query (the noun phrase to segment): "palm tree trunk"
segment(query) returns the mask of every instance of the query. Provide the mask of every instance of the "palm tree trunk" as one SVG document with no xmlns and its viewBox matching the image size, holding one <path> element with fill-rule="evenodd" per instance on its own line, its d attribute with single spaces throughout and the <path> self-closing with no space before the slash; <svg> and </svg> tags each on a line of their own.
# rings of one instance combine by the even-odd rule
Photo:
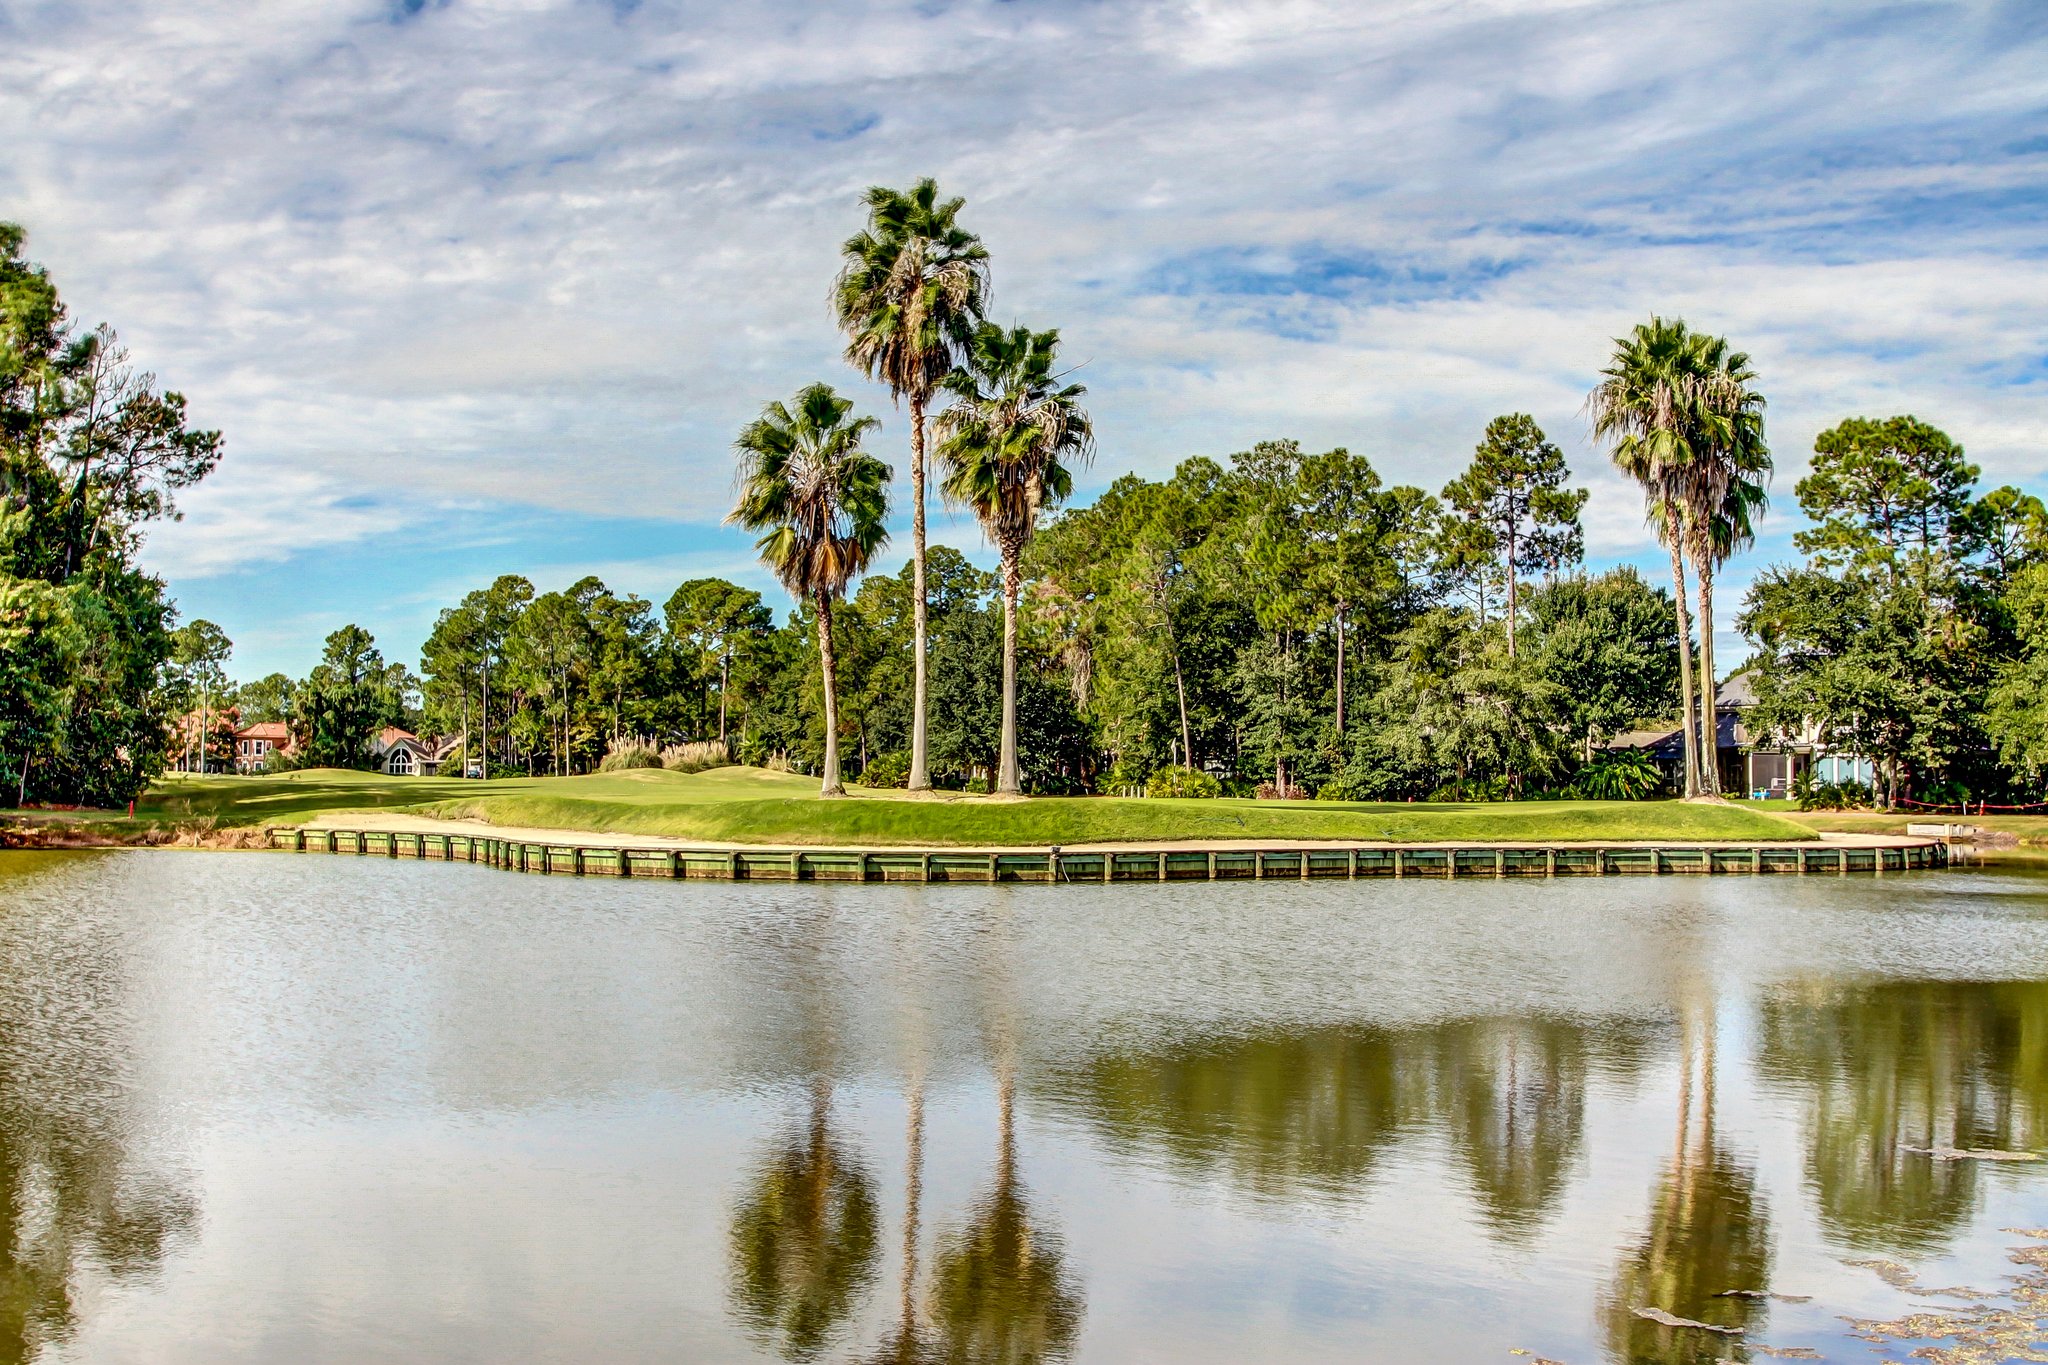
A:
<svg viewBox="0 0 2048 1365">
<path fill-rule="evenodd" d="M 931 785 L 928 770 L 927 710 L 928 689 L 926 640 L 927 624 L 925 484 L 925 397 L 914 390 L 909 396 L 912 436 L 914 697 L 913 702 L 911 760 L 907 786 L 910 791 L 928 790 Z"/>
<path fill-rule="evenodd" d="M 1714 612 L 1713 607 L 1713 567 L 1709 555 L 1695 553 L 1695 563 L 1698 579 L 1700 654 L 1700 680 L 1702 716 L 1703 789 L 1706 794 L 1717 796 L 1721 794 L 1718 760 L 1718 725 L 1717 684 L 1713 661 Z"/>
<path fill-rule="evenodd" d="M 1698 745 L 1693 689 L 1691 633 L 1687 607 L 1687 588 L 1682 541 L 1675 507 L 1666 506 L 1666 537 L 1670 547 L 1674 588 L 1674 601 L 1680 658 L 1681 699 L 1683 716 L 1684 794 L 1688 799 L 1699 794 Z"/>
<path fill-rule="evenodd" d="M 1507 579 L 1507 606 L 1506 619 L 1508 654 L 1511 661 L 1517 656 L 1516 623 L 1518 607 L 1518 585 L 1515 565 L 1517 545 L 1516 537 L 1510 532 L 1507 547 L 1506 567 Z"/>
<path fill-rule="evenodd" d="M 1344 604 L 1337 605 L 1335 617 L 1337 651 L 1335 701 L 1336 731 L 1341 740 L 1345 729 L 1346 715 L 1345 677 L 1346 671 L 1346 637 Z"/>
<path fill-rule="evenodd" d="M 827 796 L 843 796 L 844 792 L 840 771 L 838 744 L 838 711 L 836 695 L 836 663 L 833 649 L 831 599 L 822 591 L 815 594 L 818 617 L 818 629 L 825 715 L 824 761 L 821 794 Z"/>
<path fill-rule="evenodd" d="M 1017 602 L 1020 576 L 1017 544 L 1005 543 L 1002 554 L 1003 594 L 1003 659 L 1001 737 L 997 794 L 1022 795 L 1017 734 Z"/>
<path fill-rule="evenodd" d="M 902 1274 L 899 1290 L 899 1339 L 907 1346 L 913 1341 L 916 1331 L 915 1293 L 922 1184 L 924 1101 L 922 1073 L 912 1078 L 909 1097 L 906 1142 L 906 1184 L 902 1247 Z"/>
<path fill-rule="evenodd" d="M 1172 648 L 1181 733 L 1183 765 L 1193 770 L 1191 742 L 1191 732 L 1182 667 L 1176 643 Z"/>
</svg>

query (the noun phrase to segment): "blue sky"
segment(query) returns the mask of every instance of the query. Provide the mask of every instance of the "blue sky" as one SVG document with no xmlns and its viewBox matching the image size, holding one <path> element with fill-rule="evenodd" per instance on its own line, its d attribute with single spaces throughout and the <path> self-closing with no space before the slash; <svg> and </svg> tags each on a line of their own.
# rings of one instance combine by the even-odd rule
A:
<svg viewBox="0 0 2048 1365">
<path fill-rule="evenodd" d="M 1367 453 L 1390 479 L 1441 487 L 1498 412 L 1533 412 L 1587 484 L 1590 558 L 1661 565 L 1638 504 L 1587 444 L 1582 401 L 1615 335 L 1655 310 L 1725 334 L 1756 357 L 1780 470 L 1764 541 L 1732 578 L 1784 557 L 1799 523 L 1792 492 L 1815 433 L 1847 415 L 1913 412 L 1949 430 L 1995 482 L 2048 486 L 2048 3 L 1313 2 L 692 4 L 442 0 L 0 3 L 0 215 L 23 222 L 81 322 L 104 320 L 227 441 L 227 461 L 145 551 L 189 615 L 218 620 L 237 643 L 236 674 L 306 670 L 328 631 L 355 619 L 409 663 L 437 608 L 504 571 L 558 587 L 588 572 L 660 602 L 681 578 L 715 572 L 770 589 L 742 537 L 718 526 L 730 496 L 730 437 L 766 401 L 822 377 L 859 394 L 885 421 L 880 444 L 904 473 L 906 422 L 842 365 L 825 294 L 864 185 L 937 175 L 993 251 L 998 317 L 1060 327 L 1090 389 L 1101 454 L 1081 490 L 1280 436 Z M 987 556 L 970 521 L 939 512 L 934 536 Z"/>
</svg>

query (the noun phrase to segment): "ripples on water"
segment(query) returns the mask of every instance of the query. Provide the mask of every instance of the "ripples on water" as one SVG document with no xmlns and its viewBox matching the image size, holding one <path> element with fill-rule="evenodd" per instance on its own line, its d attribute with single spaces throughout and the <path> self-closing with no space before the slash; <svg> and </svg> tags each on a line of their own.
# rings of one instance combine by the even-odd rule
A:
<svg viewBox="0 0 2048 1365">
<path fill-rule="evenodd" d="M 1935 1284 L 1997 1284 L 2011 1226 L 2048 1224 L 2048 1171 L 2032 1164 L 1934 1160 L 1909 1148 L 2032 1150 L 2048 1141 L 2048 881 L 1984 872 L 1860 878 L 1132 886 L 1114 888 L 745 886 L 524 879 L 456 865 L 164 852 L 0 855 L 0 1361 L 1396 1361 L 1505 1360 L 1515 1346 L 1562 1362 L 1754 1359 L 1736 1339 L 1637 1318 L 1647 1306 L 1844 1361 L 1880 1359 L 1837 1315 L 1896 1316 L 1911 1301 L 1850 1259 L 1894 1258 Z M 1725 1296 L 1730 1289 L 1808 1296 L 1807 1303 Z"/>
</svg>

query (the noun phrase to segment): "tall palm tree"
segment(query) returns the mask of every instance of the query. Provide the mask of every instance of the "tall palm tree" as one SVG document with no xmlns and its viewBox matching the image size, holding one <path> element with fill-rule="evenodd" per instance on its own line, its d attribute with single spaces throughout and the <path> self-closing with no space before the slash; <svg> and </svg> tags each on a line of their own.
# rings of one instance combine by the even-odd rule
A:
<svg viewBox="0 0 2048 1365">
<path fill-rule="evenodd" d="M 835 320 L 848 337 L 846 359 L 868 377 L 887 384 L 897 400 L 910 406 L 912 458 L 914 687 L 909 789 L 928 790 L 925 491 L 926 449 L 925 412 L 935 392 L 952 368 L 987 305 L 989 258 L 979 239 L 956 224 L 962 198 L 941 199 L 934 181 L 927 176 L 905 191 L 874 185 L 866 191 L 869 225 L 842 244 L 842 266 L 833 290 Z"/>
<path fill-rule="evenodd" d="M 942 442 L 938 454 L 948 473 L 942 488 L 949 499 L 972 508 L 1000 553 L 1004 618 L 1001 746 L 996 792 L 1022 794 L 1017 739 L 1016 621 L 1023 548 L 1034 532 L 1040 511 L 1071 493 L 1072 473 L 1065 461 L 1083 462 L 1093 454 L 1091 421 L 1078 404 L 1086 389 L 1078 384 L 1062 384 L 1055 368 L 1058 331 L 1034 332 L 1022 326 L 1005 329 L 985 323 L 972 334 L 964 367 L 947 378 L 946 387 L 955 399 L 938 420 Z"/>
<path fill-rule="evenodd" d="M 1717 682 L 1713 662 L 1714 619 L 1713 584 L 1716 572 L 1729 557 L 1754 543 L 1754 522 L 1769 502 L 1763 485 L 1773 467 L 1763 433 L 1763 398 L 1753 388 L 1756 376 L 1745 353 L 1730 350 L 1724 339 L 1706 338 L 1701 347 L 1700 401 L 1691 461 L 1676 473 L 1676 491 L 1681 502 L 1687 554 L 1693 565 L 1698 585 L 1700 646 L 1699 657 L 1706 792 L 1720 794 L 1718 764 L 1713 760 L 1717 744 Z"/>
<path fill-rule="evenodd" d="M 1701 409 L 1709 387 L 1703 377 L 1707 338 L 1690 331 L 1682 320 L 1655 317 L 1635 327 L 1629 336 L 1616 339 L 1613 358 L 1588 398 L 1595 439 L 1609 443 L 1614 464 L 1643 488 L 1648 515 L 1671 556 L 1674 604 L 1681 659 L 1681 702 L 1684 718 L 1685 794 L 1699 795 L 1701 758 L 1692 666 L 1692 637 L 1687 604 L 1682 478 L 1695 456 Z M 1711 724 L 1712 699 L 1706 707 Z"/>
<path fill-rule="evenodd" d="M 776 401 L 742 431 L 735 444 L 740 456 L 740 499 L 727 521 L 761 533 L 756 549 L 794 597 L 812 602 L 816 610 L 825 709 L 825 740 L 822 794 L 843 796 L 838 747 L 838 715 L 831 609 L 852 578 L 865 570 L 886 538 L 890 468 L 861 448 L 861 442 L 879 424 L 871 417 L 853 417 L 851 401 L 838 396 L 829 385 L 817 382 L 800 391 L 788 406 Z"/>
</svg>

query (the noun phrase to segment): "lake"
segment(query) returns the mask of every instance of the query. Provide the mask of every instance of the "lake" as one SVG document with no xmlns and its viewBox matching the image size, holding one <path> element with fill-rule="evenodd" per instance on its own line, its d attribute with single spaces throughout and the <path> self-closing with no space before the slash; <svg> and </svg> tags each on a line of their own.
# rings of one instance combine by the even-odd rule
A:
<svg viewBox="0 0 2048 1365">
<path fill-rule="evenodd" d="M 1845 1323 L 1968 1301 L 1930 1288 L 2001 1289 L 2023 1230 L 2048 1224 L 2048 1163 L 1941 1156 L 2048 1147 L 2048 879 L 1987 868 L 1873 877 L 1031 886 L 766 885 L 526 878 L 466 866 L 223 852 L 0 853 L 0 1362 L 743 1361 L 1447 1362 L 1767 1360 L 1757 1346 L 1840 1362 L 1903 1359 L 1916 1344 L 1872 1345 Z M 1637 1308 L 1743 1331 L 1742 1337 L 1649 1321 Z"/>
</svg>

